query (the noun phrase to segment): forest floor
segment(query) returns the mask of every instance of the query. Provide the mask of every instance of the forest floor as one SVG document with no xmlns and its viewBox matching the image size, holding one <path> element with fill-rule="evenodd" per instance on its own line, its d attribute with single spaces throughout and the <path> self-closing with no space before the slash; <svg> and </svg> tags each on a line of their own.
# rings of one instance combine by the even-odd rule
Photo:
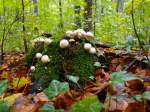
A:
<svg viewBox="0 0 150 112">
<path fill-rule="evenodd" d="M 124 71 L 128 71 L 128 73 L 138 77 L 140 78 L 140 80 L 136 79 L 131 80 L 126 82 L 125 83 L 124 93 L 129 93 L 127 94 L 133 95 L 138 93 L 142 94 L 143 91 L 150 91 L 150 64 L 143 61 L 144 57 L 145 56 L 139 55 L 139 51 L 135 50 L 131 50 L 133 51 L 129 53 L 123 50 L 115 50 L 111 48 L 98 48 L 104 51 L 109 60 L 107 60 L 110 66 L 106 67 L 99 67 L 95 72 L 94 76 L 96 80 L 94 83 L 91 81 L 85 81 L 85 86 L 83 89 L 83 91 L 79 91 L 71 89 L 67 92 L 66 93 L 62 93 L 56 97 L 51 100 L 48 99 L 46 95 L 42 92 L 33 94 L 29 94 L 30 86 L 32 83 L 30 73 L 30 67 L 27 66 L 25 61 L 25 57 L 24 53 L 19 53 L 15 52 L 11 53 L 5 53 L 4 56 L 4 63 L 0 65 L 0 80 L 6 80 L 6 78 L 9 82 L 9 85 L 7 90 L 1 95 L 1 101 L 3 100 L 9 102 L 11 106 L 11 111 L 14 112 L 27 112 L 37 112 L 40 107 L 46 103 L 54 105 L 57 109 L 63 109 L 67 112 L 70 112 L 70 108 L 73 103 L 78 101 L 88 96 L 92 96 L 103 90 L 107 86 L 108 86 L 106 82 L 111 79 L 111 73 L 114 72 Z M 135 112 L 134 109 L 138 110 L 138 112 L 150 112 L 150 102 L 148 101 L 144 102 L 135 100 L 130 98 L 126 98 L 122 100 L 111 99 L 109 100 L 110 106 L 107 112 Z M 120 91 L 118 88 L 107 88 L 111 90 L 109 90 L 109 94 L 113 96 L 117 95 Z M 102 99 L 103 104 L 108 104 L 108 98 L 107 101 L 104 97 L 104 102 Z M 100 94 L 99 97 L 101 97 Z"/>
</svg>

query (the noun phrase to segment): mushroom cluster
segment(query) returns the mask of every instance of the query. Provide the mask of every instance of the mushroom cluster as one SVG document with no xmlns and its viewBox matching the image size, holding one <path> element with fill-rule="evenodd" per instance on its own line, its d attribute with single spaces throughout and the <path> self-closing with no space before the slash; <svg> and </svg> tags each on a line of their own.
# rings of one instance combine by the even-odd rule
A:
<svg viewBox="0 0 150 112">
<path fill-rule="evenodd" d="M 72 30 L 66 31 L 66 36 L 70 38 L 74 38 L 85 39 L 89 40 L 93 38 L 94 37 L 93 33 L 89 32 L 86 32 L 82 29 L 76 29 L 78 30 L 70 31 Z"/>
<path fill-rule="evenodd" d="M 44 63 L 48 63 L 50 60 L 49 56 L 47 55 L 42 55 L 42 53 L 36 53 L 35 58 L 40 59 L 42 59 L 40 60 Z M 31 66 L 30 69 L 31 71 L 35 71 L 35 66 Z"/>
<path fill-rule="evenodd" d="M 63 39 L 61 40 L 59 46 L 60 44 L 60 48 L 65 48 L 69 47 L 69 45 L 70 43 L 75 41 L 76 38 L 82 39 L 86 39 L 89 40 L 89 39 L 94 37 L 94 35 L 90 32 L 86 32 L 82 29 L 78 29 L 74 31 L 68 30 L 70 31 L 66 31 L 66 36 L 70 38 L 69 40 L 65 39 Z M 90 54 L 96 54 L 96 48 L 95 48 L 89 43 L 85 43 L 84 45 L 84 49 L 88 51 L 89 51 Z"/>
<path fill-rule="evenodd" d="M 38 43 L 44 43 L 48 45 L 49 44 L 52 42 L 52 39 L 48 38 L 44 38 L 40 37 L 38 38 L 34 38 L 36 39 L 31 40 L 32 46 L 35 46 L 37 42 Z"/>
</svg>

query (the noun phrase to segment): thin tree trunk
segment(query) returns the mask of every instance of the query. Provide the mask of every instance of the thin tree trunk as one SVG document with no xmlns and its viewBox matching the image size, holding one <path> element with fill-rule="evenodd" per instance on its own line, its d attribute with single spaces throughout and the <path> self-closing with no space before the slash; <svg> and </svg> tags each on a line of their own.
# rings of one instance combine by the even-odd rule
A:
<svg viewBox="0 0 150 112">
<path fill-rule="evenodd" d="M 6 29 L 4 25 L 3 31 L 3 34 L 1 42 L 1 57 L 0 64 L 2 64 L 4 59 L 3 54 L 4 56 L 4 42 Z M 5 0 L 3 0 L 3 17 L 5 17 Z M 4 20 L 4 24 L 5 24 L 5 18 Z"/>
<path fill-rule="evenodd" d="M 119 12 L 123 12 L 124 4 L 124 0 L 117 0 L 117 4 L 116 11 Z"/>
<path fill-rule="evenodd" d="M 34 16 L 38 16 L 38 1 L 37 0 L 33 0 L 34 8 Z"/>
<path fill-rule="evenodd" d="M 63 22 L 63 15 L 62 6 L 62 2 L 63 1 L 59 0 L 59 11 L 60 21 L 59 25 L 62 30 L 63 30 L 64 27 Z"/>
<path fill-rule="evenodd" d="M 84 30 L 87 31 L 92 31 L 93 27 L 92 22 L 92 8 L 93 4 L 92 0 L 85 0 L 86 5 L 84 9 L 84 20 L 85 18 L 84 25 Z"/>
<path fill-rule="evenodd" d="M 4 46 L 5 34 L 6 30 L 4 26 L 3 33 L 3 35 L 1 45 L 1 59 L 0 64 L 2 64 L 4 60 L 4 55 L 3 57 L 4 53 Z"/>
<path fill-rule="evenodd" d="M 27 41 L 25 35 L 25 29 L 26 31 L 25 26 L 25 13 L 24 0 L 22 0 L 22 25 L 23 23 L 22 27 L 23 31 L 22 30 L 23 34 L 23 38 L 24 44 L 25 52 L 29 52 L 28 51 Z"/>
<path fill-rule="evenodd" d="M 95 5 L 94 14 L 94 24 L 93 22 L 94 26 L 94 30 L 93 28 L 94 32 L 94 35 L 96 35 L 96 28 L 97 16 L 97 0 L 94 0 L 94 7 Z"/>
<path fill-rule="evenodd" d="M 80 15 L 81 7 L 79 6 L 74 6 L 75 15 L 75 19 L 76 29 L 81 28 L 81 20 Z"/>
</svg>

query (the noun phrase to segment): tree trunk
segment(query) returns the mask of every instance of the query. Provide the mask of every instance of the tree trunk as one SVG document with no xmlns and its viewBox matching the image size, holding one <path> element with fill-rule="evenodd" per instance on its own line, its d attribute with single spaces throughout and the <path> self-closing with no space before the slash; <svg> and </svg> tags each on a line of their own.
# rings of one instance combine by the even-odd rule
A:
<svg viewBox="0 0 150 112">
<path fill-rule="evenodd" d="M 81 20 L 80 15 L 81 7 L 79 6 L 74 6 L 75 15 L 75 19 L 76 29 L 81 28 Z"/>
<path fill-rule="evenodd" d="M 124 4 L 124 0 L 117 0 L 117 4 L 116 11 L 119 12 L 123 12 Z"/>
<path fill-rule="evenodd" d="M 38 1 L 37 0 L 33 0 L 34 8 L 34 16 L 38 16 Z"/>
<path fill-rule="evenodd" d="M 62 30 L 63 30 L 64 25 L 63 24 L 63 15 L 62 6 L 62 2 L 63 1 L 59 0 L 59 11 L 60 21 L 59 25 Z"/>
<path fill-rule="evenodd" d="M 4 25 L 3 31 L 3 34 L 1 42 L 1 55 L 0 64 L 2 64 L 4 59 L 4 55 L 3 57 L 4 53 L 4 42 L 6 29 Z M 5 0 L 3 0 L 3 16 L 5 17 Z M 4 18 L 4 23 L 5 24 L 5 20 Z"/>
<path fill-rule="evenodd" d="M 25 35 L 25 29 L 26 31 L 25 26 L 25 13 L 24 0 L 22 0 L 22 25 L 23 23 L 22 27 L 23 37 L 24 44 L 25 52 L 28 52 L 27 41 Z"/>
<path fill-rule="evenodd" d="M 94 7 L 95 5 L 94 12 L 94 23 L 92 24 L 94 24 L 93 28 L 95 37 L 96 35 L 96 23 L 98 18 L 97 17 L 97 0 L 94 0 Z"/>
<path fill-rule="evenodd" d="M 92 22 L 92 8 L 93 4 L 92 0 L 85 0 L 86 5 L 84 9 L 84 20 L 85 18 L 84 25 L 84 30 L 87 31 L 92 31 L 93 27 Z"/>
</svg>

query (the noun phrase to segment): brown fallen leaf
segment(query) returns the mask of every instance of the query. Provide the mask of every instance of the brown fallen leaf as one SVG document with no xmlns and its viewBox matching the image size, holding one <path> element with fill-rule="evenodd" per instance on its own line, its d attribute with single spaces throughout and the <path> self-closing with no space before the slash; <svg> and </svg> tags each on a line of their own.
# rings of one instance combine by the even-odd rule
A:
<svg viewBox="0 0 150 112">
<path fill-rule="evenodd" d="M 139 93 L 143 92 L 144 88 L 144 85 L 143 81 L 142 81 L 138 79 L 133 79 L 135 80 L 129 80 L 125 82 L 125 89 L 128 94 L 132 94 L 132 95 L 136 93 Z"/>
<path fill-rule="evenodd" d="M 72 96 L 68 91 L 67 93 L 63 93 L 61 94 L 53 100 L 54 105 L 57 109 L 61 109 L 68 110 L 74 102 L 74 98 Z"/>
<path fill-rule="evenodd" d="M 20 112 L 21 109 L 21 112 L 37 112 L 40 107 L 44 104 L 49 101 L 47 97 L 44 93 L 38 93 L 38 94 L 31 96 L 33 97 L 26 96 L 22 96 L 17 98 L 11 109 L 11 112 Z"/>
<path fill-rule="evenodd" d="M 144 104 L 140 102 L 132 102 L 130 103 L 129 103 L 127 108 L 126 108 L 124 112 L 146 112 L 144 108 Z"/>
</svg>

